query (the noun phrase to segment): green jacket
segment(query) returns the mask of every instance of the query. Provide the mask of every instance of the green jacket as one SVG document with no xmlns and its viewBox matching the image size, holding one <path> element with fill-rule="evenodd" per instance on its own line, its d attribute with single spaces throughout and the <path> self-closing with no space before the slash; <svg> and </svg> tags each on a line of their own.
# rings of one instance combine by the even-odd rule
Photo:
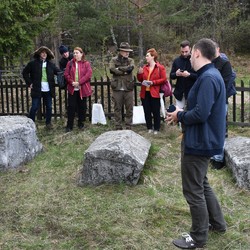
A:
<svg viewBox="0 0 250 250">
<path fill-rule="evenodd" d="M 110 64 L 110 72 L 113 76 L 112 80 L 111 81 L 111 86 L 114 91 L 118 91 L 122 90 L 127 91 L 132 91 L 134 88 L 134 80 L 132 72 L 134 68 L 134 60 L 131 58 L 127 58 L 123 57 L 119 54 L 118 56 L 112 58 Z"/>
</svg>

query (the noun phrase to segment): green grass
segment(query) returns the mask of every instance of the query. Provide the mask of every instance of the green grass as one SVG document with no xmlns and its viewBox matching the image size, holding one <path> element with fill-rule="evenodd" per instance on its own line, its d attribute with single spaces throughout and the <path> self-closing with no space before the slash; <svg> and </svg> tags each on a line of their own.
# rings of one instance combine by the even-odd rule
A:
<svg viewBox="0 0 250 250">
<path fill-rule="evenodd" d="M 95 187 L 80 187 L 77 182 L 84 157 L 84 152 L 95 139 L 102 133 L 112 129 L 112 123 L 106 126 L 86 124 L 86 128 L 83 132 L 76 129 L 71 133 L 64 135 L 63 122 L 58 121 L 51 132 L 46 131 L 43 124 L 38 123 L 38 136 L 44 147 L 44 151 L 31 162 L 19 169 L 0 173 L 0 215 L 0 250 L 18 249 L 51 249 L 55 250 L 62 249 L 142 249 L 146 250 L 157 249 L 175 249 L 171 242 L 183 232 L 189 231 L 191 220 L 188 206 L 182 194 L 180 170 L 180 132 L 178 128 L 162 125 L 161 133 L 155 136 L 148 134 L 144 126 L 140 125 L 135 126 L 133 130 L 153 143 L 150 152 L 138 185 L 131 187 L 123 184 L 115 185 L 103 185 Z M 214 188 L 221 203 L 228 226 L 227 234 L 221 235 L 210 233 L 206 249 L 213 250 L 221 249 L 242 250 L 248 250 L 250 245 L 250 192 L 237 187 L 229 170 L 214 171 L 209 169 L 210 184 Z M 229 136 L 250 136 L 250 129 L 230 127 Z"/>
</svg>

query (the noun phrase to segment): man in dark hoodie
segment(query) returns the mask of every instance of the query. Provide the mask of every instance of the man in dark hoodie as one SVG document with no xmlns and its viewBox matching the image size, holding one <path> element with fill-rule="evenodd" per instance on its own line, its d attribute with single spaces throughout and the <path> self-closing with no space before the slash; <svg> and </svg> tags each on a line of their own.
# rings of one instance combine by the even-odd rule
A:
<svg viewBox="0 0 250 250">
<path fill-rule="evenodd" d="M 216 50 L 216 58 L 212 61 L 214 65 L 219 71 L 220 72 L 224 82 L 226 90 L 226 101 L 225 106 L 226 114 L 227 116 L 228 103 L 228 99 L 231 95 L 235 95 L 236 93 L 236 89 L 235 91 L 233 80 L 234 82 L 234 77 L 231 64 L 227 58 L 227 60 L 223 58 L 220 54 L 220 49 L 218 43 L 215 42 Z M 224 149 L 222 153 L 223 154 L 215 155 L 213 156 L 210 161 L 212 168 L 217 170 L 221 169 L 225 166 L 224 159 Z M 227 137 L 227 130 L 225 136 Z"/>
<path fill-rule="evenodd" d="M 59 51 L 62 57 L 61 58 L 59 61 L 59 66 L 62 71 L 64 71 L 68 62 L 73 58 L 73 54 L 69 52 L 69 50 L 67 46 L 63 45 L 62 44 L 59 48 Z"/>
<path fill-rule="evenodd" d="M 170 74 L 170 78 L 177 81 L 176 82 L 175 88 L 173 93 L 175 97 L 176 101 L 176 105 L 180 108 L 184 108 L 189 91 L 193 85 L 197 77 L 196 73 L 195 72 L 192 68 L 190 61 L 191 54 L 190 53 L 191 51 L 190 42 L 186 40 L 182 42 L 181 41 L 180 48 L 181 55 L 174 60 L 172 66 L 172 68 Z"/>
<path fill-rule="evenodd" d="M 52 97 L 55 97 L 55 80 L 54 75 L 61 71 L 55 64 L 50 61 L 54 58 L 54 55 L 50 49 L 45 46 L 42 46 L 35 51 L 33 56 L 34 60 L 30 61 L 23 70 L 22 74 L 25 81 L 27 85 L 31 90 L 32 104 L 29 114 L 29 118 L 35 121 L 35 115 L 41 104 L 41 98 L 43 98 L 43 102 L 46 107 L 46 128 L 51 130 L 52 126 L 51 124 L 52 108 Z"/>
</svg>

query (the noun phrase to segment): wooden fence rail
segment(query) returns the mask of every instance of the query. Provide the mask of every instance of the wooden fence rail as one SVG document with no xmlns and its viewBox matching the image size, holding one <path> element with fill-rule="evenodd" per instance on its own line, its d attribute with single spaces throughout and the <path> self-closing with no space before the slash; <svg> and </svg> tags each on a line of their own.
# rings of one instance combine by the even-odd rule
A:
<svg viewBox="0 0 250 250">
<path fill-rule="evenodd" d="M 0 116 L 7 115 L 28 115 L 30 109 L 31 103 L 30 91 L 27 87 L 22 79 L 18 79 L 12 80 L 8 80 L 0 81 Z M 228 124 L 243 126 L 250 126 L 250 81 L 247 87 L 241 79 L 241 87 L 236 87 L 237 95 L 229 99 L 228 116 Z M 91 85 L 93 89 L 93 94 L 88 98 L 87 105 L 87 116 L 91 121 L 91 112 L 93 103 L 102 103 L 106 117 L 110 118 L 114 115 L 111 86 L 109 79 L 105 80 L 102 77 L 100 80 L 94 79 L 92 80 Z M 67 98 L 67 91 L 56 86 L 56 96 L 53 100 L 52 118 L 59 119 L 66 116 Z M 140 105 L 139 90 L 139 83 L 136 83 L 134 90 L 134 106 Z M 39 113 L 38 111 L 38 119 L 44 118 L 45 108 L 43 104 Z M 173 102 L 173 98 L 172 97 L 165 100 L 167 106 Z"/>
</svg>

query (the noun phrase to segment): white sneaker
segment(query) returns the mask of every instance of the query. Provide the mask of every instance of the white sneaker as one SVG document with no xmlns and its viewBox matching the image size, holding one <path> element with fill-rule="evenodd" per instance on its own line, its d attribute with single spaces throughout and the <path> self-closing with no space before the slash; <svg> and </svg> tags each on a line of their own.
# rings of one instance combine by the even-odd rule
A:
<svg viewBox="0 0 250 250">
<path fill-rule="evenodd" d="M 158 133 L 158 131 L 154 131 L 154 135 L 157 135 Z"/>
<path fill-rule="evenodd" d="M 154 130 L 150 129 L 149 128 L 148 133 L 153 133 L 153 131 Z"/>
</svg>

